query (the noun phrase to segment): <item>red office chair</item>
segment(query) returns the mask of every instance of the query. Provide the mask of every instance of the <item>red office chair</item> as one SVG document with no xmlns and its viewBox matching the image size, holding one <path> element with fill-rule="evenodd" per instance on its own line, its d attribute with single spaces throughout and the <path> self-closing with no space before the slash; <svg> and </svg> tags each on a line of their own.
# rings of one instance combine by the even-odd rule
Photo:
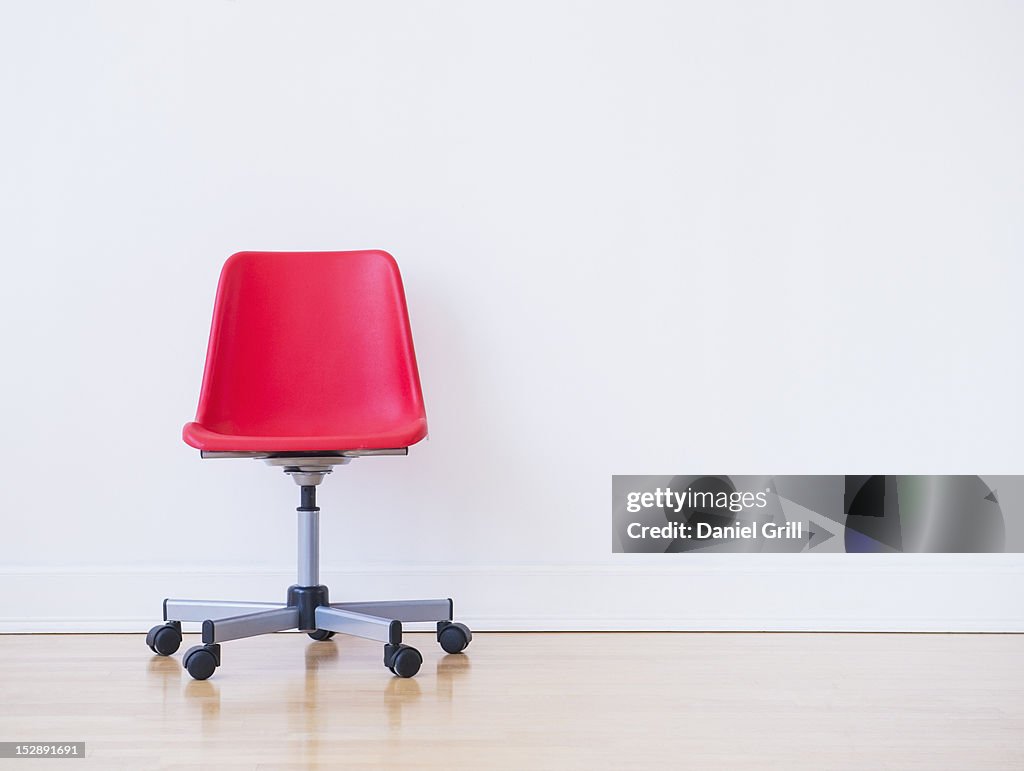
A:
<svg viewBox="0 0 1024 771">
<path fill-rule="evenodd" d="M 334 467 L 368 455 L 406 455 L 409 447 L 427 436 L 426 421 L 401 278 L 396 261 L 384 251 L 297 253 L 242 252 L 228 259 L 221 272 L 196 420 L 183 426 L 183 440 L 207 458 L 256 458 L 283 469 L 302 488 L 298 516 L 298 580 L 282 603 L 164 599 L 164 623 L 150 630 L 146 643 L 159 655 L 172 655 L 181 646 L 181 621 L 202 622 L 203 644 L 186 651 L 183 664 L 194 679 L 207 679 L 221 663 L 221 642 L 297 628 L 316 640 L 326 640 L 339 632 L 384 642 L 384 665 L 401 678 L 414 676 L 423 662 L 418 650 L 402 643 L 402 622 L 437 622 L 437 639 L 448 654 L 462 652 L 473 638 L 467 626 L 453 622 L 452 599 L 329 603 L 327 587 L 319 583 L 319 509 L 316 505 L 316 487 Z"/>
</svg>

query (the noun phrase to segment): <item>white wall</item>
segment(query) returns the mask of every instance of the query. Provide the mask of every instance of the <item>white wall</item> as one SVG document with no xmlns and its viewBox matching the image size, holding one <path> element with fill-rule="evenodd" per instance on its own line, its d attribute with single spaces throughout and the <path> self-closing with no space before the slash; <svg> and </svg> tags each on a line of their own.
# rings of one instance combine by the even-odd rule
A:
<svg viewBox="0 0 1024 771">
<path fill-rule="evenodd" d="M 194 414 L 215 283 L 221 262 L 235 250 L 388 248 L 404 269 L 432 436 L 405 459 L 365 459 L 337 472 L 322 491 L 325 572 L 336 597 L 453 594 L 470 623 L 489 628 L 889 628 L 1024 629 L 1021 555 L 898 556 L 610 555 L 611 473 L 1021 473 L 1024 202 L 1024 5 L 985 3 L 475 3 L 80 2 L 6 3 L 0 11 L 0 200 L 3 216 L 0 544 L 0 630 L 138 629 L 158 618 L 163 595 L 274 599 L 292 578 L 295 487 L 281 474 L 252 461 L 203 461 L 179 440 L 180 426 Z"/>
</svg>

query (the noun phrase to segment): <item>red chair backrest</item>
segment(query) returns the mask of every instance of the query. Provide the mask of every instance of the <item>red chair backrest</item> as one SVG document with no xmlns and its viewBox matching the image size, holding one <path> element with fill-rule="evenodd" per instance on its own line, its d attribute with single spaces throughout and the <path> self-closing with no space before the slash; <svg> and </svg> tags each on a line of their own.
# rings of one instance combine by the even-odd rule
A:
<svg viewBox="0 0 1024 771">
<path fill-rule="evenodd" d="M 312 437 L 375 432 L 426 418 L 401 278 L 395 258 L 380 250 L 341 252 L 241 252 L 227 259 L 220 276 L 196 422 L 215 432 L 235 435 Z"/>
</svg>

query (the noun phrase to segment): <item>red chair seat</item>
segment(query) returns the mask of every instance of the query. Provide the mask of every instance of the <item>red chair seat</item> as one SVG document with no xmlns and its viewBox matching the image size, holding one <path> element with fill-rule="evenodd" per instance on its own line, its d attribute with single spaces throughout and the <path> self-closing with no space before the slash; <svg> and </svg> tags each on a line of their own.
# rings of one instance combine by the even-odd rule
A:
<svg viewBox="0 0 1024 771">
<path fill-rule="evenodd" d="M 208 452 L 302 452 L 405 448 L 423 439 L 427 431 L 425 418 L 409 424 L 375 432 L 363 432 L 356 434 L 325 435 L 316 437 L 300 436 L 255 436 L 224 434 L 212 431 L 195 422 L 186 423 L 183 430 L 183 439 L 189 446 Z"/>
<path fill-rule="evenodd" d="M 427 427 L 403 288 L 397 264 L 387 252 L 369 250 L 352 252 L 238 253 L 226 261 L 218 286 L 202 388 L 195 421 L 184 425 L 183 440 L 190 446 L 208 452 L 292 452 L 406 448 L 426 437 Z"/>
</svg>

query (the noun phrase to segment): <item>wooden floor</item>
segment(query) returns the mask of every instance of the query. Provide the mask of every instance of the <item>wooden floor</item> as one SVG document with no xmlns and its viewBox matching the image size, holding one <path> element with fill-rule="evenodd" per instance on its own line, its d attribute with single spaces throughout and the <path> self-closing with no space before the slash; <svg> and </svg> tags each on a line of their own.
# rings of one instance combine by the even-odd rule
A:
<svg viewBox="0 0 1024 771">
<path fill-rule="evenodd" d="M 13 768 L 176 768 L 253 769 L 365 767 L 412 768 L 675 768 L 1024 769 L 1024 636 L 978 635 L 695 634 L 478 634 L 466 654 L 445 656 L 430 635 L 406 635 L 424 653 L 424 667 L 414 680 L 396 679 L 381 666 L 381 645 L 347 637 L 317 644 L 298 634 L 281 634 L 224 644 L 224 664 L 209 681 L 193 681 L 180 667 L 180 656 L 156 658 L 137 635 L 0 635 L 0 741 L 86 741 L 86 760 L 0 760 Z M 198 641 L 189 634 L 181 650 Z"/>
</svg>

